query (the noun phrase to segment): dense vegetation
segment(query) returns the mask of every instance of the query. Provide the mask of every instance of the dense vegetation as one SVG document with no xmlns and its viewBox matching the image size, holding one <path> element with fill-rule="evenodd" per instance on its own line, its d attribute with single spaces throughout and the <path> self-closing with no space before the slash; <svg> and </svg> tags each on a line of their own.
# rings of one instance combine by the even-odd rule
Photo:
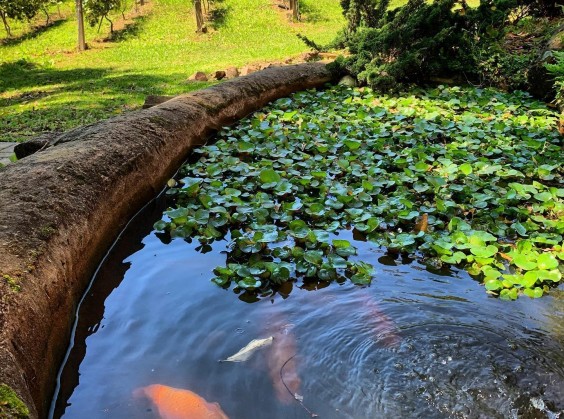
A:
<svg viewBox="0 0 564 419">
<path fill-rule="evenodd" d="M 564 194 L 561 139 L 555 127 L 556 114 L 524 94 L 506 95 L 490 89 L 439 88 L 400 96 L 381 96 L 368 89 L 355 90 L 336 88 L 327 91 L 299 93 L 288 99 L 282 99 L 233 128 L 222 131 L 216 143 L 198 149 L 199 161 L 182 167 L 180 184 L 166 192 L 178 202 L 155 227 L 171 236 L 200 240 L 203 252 L 214 240 L 229 240 L 228 265 L 215 268 L 217 285 L 263 291 L 289 280 L 313 278 L 324 281 L 349 279 L 356 284 L 370 284 L 373 266 L 357 259 L 354 244 L 337 236 L 344 229 L 353 229 L 355 239 L 371 241 L 393 252 L 416 253 L 430 266 L 459 265 L 484 282 L 487 290 L 505 299 L 515 299 L 521 293 L 537 298 L 561 281 L 564 257 Z"/>
<path fill-rule="evenodd" d="M 540 58 L 545 41 L 559 25 L 562 9 L 553 3 L 537 0 L 484 0 L 471 5 L 464 0 L 440 0 L 429 2 L 422 0 L 410 0 L 403 6 L 389 10 L 389 0 L 341 0 L 348 23 L 347 29 L 337 43 L 350 49 L 352 56 L 341 61 L 340 66 L 359 78 L 362 82 L 383 90 L 395 90 L 403 84 L 427 82 L 434 77 L 453 77 L 461 81 L 492 85 L 510 90 L 518 89 L 527 90 L 531 81 L 528 76 L 530 70 Z"/>
</svg>

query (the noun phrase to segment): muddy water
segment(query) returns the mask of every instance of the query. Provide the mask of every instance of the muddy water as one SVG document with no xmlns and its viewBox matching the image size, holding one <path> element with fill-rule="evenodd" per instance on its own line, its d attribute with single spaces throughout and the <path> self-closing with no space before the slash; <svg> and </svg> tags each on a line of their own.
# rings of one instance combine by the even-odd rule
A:
<svg viewBox="0 0 564 419">
<path fill-rule="evenodd" d="M 63 368 L 53 416 L 69 418 L 159 418 L 158 413 L 147 399 L 132 396 L 134 389 L 156 383 L 193 391 L 209 401 L 216 401 L 231 419 L 308 418 L 307 409 L 323 418 L 509 418 L 564 418 L 564 292 L 560 289 L 537 301 L 524 297 L 513 303 L 489 297 L 481 286 L 462 271 L 430 272 L 415 260 L 390 257 L 366 243 L 355 243 L 361 250 L 359 258 L 375 265 L 376 271 L 372 286 L 363 288 L 349 284 L 293 284 L 272 295 L 258 299 L 219 288 L 210 282 L 212 268 L 225 263 L 225 242 L 214 243 L 212 251 L 178 239 L 166 244 L 149 228 L 162 212 L 162 206 L 156 204 L 132 223 L 101 267 L 81 306 L 79 320 L 67 363 Z M 272 345 L 259 349 L 246 363 L 217 362 L 233 354 L 253 339 L 274 337 Z M 340 237 L 352 240 L 350 232 L 342 232 Z"/>
</svg>

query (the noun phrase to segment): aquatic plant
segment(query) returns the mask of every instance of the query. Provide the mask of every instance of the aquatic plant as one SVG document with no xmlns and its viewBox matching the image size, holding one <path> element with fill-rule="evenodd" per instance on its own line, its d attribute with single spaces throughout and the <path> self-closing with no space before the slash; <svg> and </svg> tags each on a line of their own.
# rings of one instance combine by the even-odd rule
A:
<svg viewBox="0 0 564 419">
<path fill-rule="evenodd" d="M 403 96 L 381 96 L 368 89 L 332 88 L 328 90 L 302 92 L 276 102 L 232 127 L 219 132 L 216 143 L 195 150 L 200 159 L 183 167 L 178 181 L 166 193 L 176 200 L 176 207 L 165 211 L 165 218 L 155 224 L 155 228 L 176 237 L 199 240 L 204 246 L 221 239 L 229 240 L 228 264 L 215 268 L 213 282 L 226 287 L 233 283 L 243 290 L 264 290 L 297 277 L 316 278 L 325 281 L 350 279 L 354 284 L 370 284 L 373 266 L 354 257 L 357 248 L 335 233 L 352 228 L 355 236 L 396 252 L 414 253 L 432 266 L 457 265 L 483 281 L 487 291 L 504 299 L 515 299 L 521 293 L 538 298 L 563 279 L 564 192 L 561 137 L 556 129 L 557 114 L 522 93 L 505 94 L 489 89 L 439 88 L 415 91 Z"/>
</svg>

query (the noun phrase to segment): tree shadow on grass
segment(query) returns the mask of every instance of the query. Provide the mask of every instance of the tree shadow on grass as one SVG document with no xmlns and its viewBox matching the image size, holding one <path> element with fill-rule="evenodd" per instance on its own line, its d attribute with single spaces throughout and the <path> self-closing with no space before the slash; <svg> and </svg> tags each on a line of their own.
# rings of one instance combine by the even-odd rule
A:
<svg viewBox="0 0 564 419">
<path fill-rule="evenodd" d="M 0 64 L 0 94 L 12 89 L 16 90 L 39 86 L 43 87 L 47 87 L 51 85 L 61 85 L 76 84 L 88 80 L 99 79 L 105 76 L 112 69 L 88 68 L 81 69 L 59 70 L 47 67 L 42 67 L 28 60 L 22 59 L 17 61 L 7 62 Z"/>
<path fill-rule="evenodd" d="M 134 37 L 138 36 L 142 29 L 144 24 L 147 19 L 147 15 L 141 15 L 133 18 L 133 22 L 125 24 L 125 25 L 122 29 L 114 30 L 108 37 L 104 39 L 104 42 L 121 42 Z"/>
<path fill-rule="evenodd" d="M 27 32 L 17 37 L 12 37 L 8 38 L 0 39 L 0 46 L 13 46 L 18 45 L 25 41 L 35 38 L 42 34 L 63 24 L 66 20 L 65 18 L 61 18 L 51 22 L 47 24 L 34 27 L 30 32 Z"/>
<path fill-rule="evenodd" d="M 182 81 L 184 74 L 171 74 L 166 76 L 117 71 L 110 68 L 89 68 L 61 70 L 53 68 L 41 67 L 29 61 L 20 60 L 12 62 L 0 64 L 0 95 L 0 105 L 3 109 L 0 113 L 0 141 L 21 141 L 46 131 L 63 131 L 77 126 L 103 119 L 140 107 L 143 100 L 148 94 L 157 95 L 171 94 L 170 87 L 171 79 Z M 192 90 L 187 84 L 186 91 Z M 176 88 L 173 93 L 179 93 Z"/>
<path fill-rule="evenodd" d="M 226 24 L 227 20 L 230 10 L 230 6 L 218 6 L 220 7 L 215 7 L 209 12 L 208 16 L 209 24 L 214 30 L 218 30 Z"/>
</svg>

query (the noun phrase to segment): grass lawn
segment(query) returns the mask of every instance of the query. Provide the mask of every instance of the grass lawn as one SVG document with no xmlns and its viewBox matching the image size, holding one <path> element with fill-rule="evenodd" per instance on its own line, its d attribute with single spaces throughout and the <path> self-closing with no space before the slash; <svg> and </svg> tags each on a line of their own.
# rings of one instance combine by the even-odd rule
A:
<svg viewBox="0 0 564 419">
<path fill-rule="evenodd" d="M 90 49 L 81 53 L 75 53 L 76 25 L 71 1 L 60 8 L 63 18 L 46 28 L 30 32 L 25 26 L 13 25 L 14 38 L 0 42 L 0 141 L 23 141 L 45 131 L 61 131 L 140 107 L 148 94 L 173 95 L 204 87 L 207 83 L 186 83 L 187 78 L 196 71 L 208 72 L 258 61 L 281 59 L 308 50 L 294 34 L 301 33 L 322 44 L 332 40 L 344 23 L 338 0 L 302 0 L 303 23 L 291 24 L 270 0 L 226 0 L 218 5 L 227 9 L 226 18 L 218 28 L 205 35 L 195 34 L 195 21 L 189 2 L 182 0 L 151 0 L 139 15 L 131 17 L 129 25 L 119 31 L 112 41 L 107 41 L 109 28 L 105 23 L 99 35 L 96 28 L 87 28 L 87 39 Z"/>
</svg>

